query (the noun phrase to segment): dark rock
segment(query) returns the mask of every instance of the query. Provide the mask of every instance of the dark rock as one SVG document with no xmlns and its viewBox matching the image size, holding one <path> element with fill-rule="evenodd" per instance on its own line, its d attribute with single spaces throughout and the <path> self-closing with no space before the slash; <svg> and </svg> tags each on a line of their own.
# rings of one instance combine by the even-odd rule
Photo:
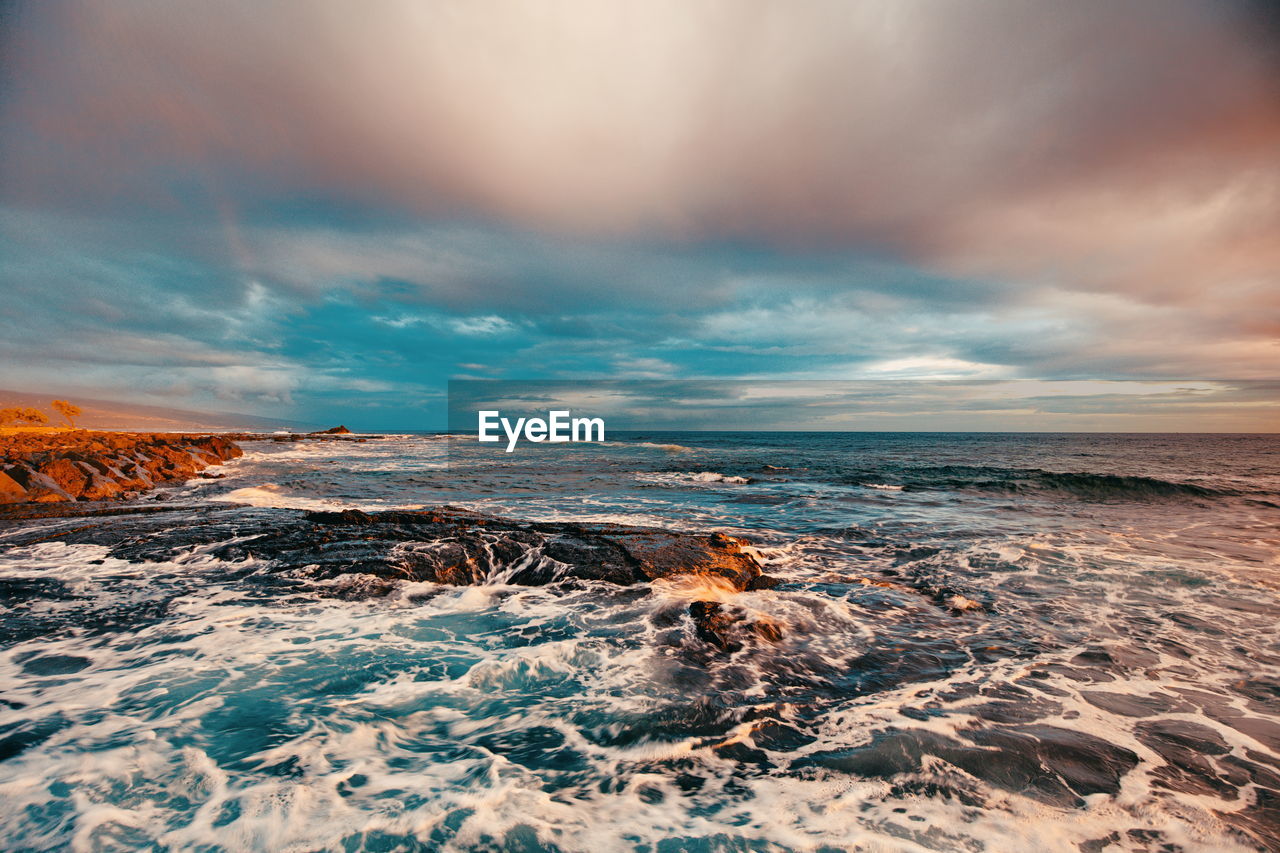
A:
<svg viewBox="0 0 1280 853">
<path fill-rule="evenodd" d="M 0 503 L 19 503 L 28 500 L 26 488 L 6 473 L 0 472 Z"/>
<path fill-rule="evenodd" d="M 749 639 L 761 639 L 774 643 L 781 641 L 783 634 L 782 629 L 773 622 L 750 618 L 743 608 L 736 606 L 726 606 L 720 602 L 700 600 L 690 603 L 688 610 L 693 620 L 697 637 L 723 651 L 734 652 L 741 650 Z"/>
<path fill-rule="evenodd" d="M 168 561 L 198 542 L 224 542 L 209 552 L 219 559 L 237 561 L 252 558 L 270 561 L 271 570 L 326 580 L 354 572 L 394 580 L 430 581 L 450 584 L 505 583 L 535 586 L 568 579 L 599 581 L 628 585 L 677 576 L 701 576 L 716 579 L 739 591 L 761 576 L 760 567 L 736 539 L 718 534 L 682 533 L 658 529 L 602 524 L 523 522 L 446 507 L 436 510 L 369 513 L 353 510 L 272 515 L 253 536 L 243 526 L 217 516 L 194 520 L 171 530 L 162 529 L 114 545 L 112 555 L 136 561 Z"/>
<path fill-rule="evenodd" d="M 29 487 L 32 474 L 32 470 L 26 461 L 21 457 L 15 455 L 11 456 L 5 456 L 4 473 L 25 489 Z"/>
<path fill-rule="evenodd" d="M 335 427 L 324 430 L 317 431 L 309 433 L 309 435 L 340 435 L 351 434 L 351 430 L 343 425 L 340 425 Z"/>
<path fill-rule="evenodd" d="M 747 582 L 746 590 L 767 590 L 775 588 L 783 582 L 780 579 L 766 574 L 762 574 Z"/>
</svg>

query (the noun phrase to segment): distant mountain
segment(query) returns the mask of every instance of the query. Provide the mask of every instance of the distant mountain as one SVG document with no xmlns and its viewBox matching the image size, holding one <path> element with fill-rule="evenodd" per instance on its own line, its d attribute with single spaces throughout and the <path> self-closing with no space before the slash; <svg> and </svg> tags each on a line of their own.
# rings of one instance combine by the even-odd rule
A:
<svg viewBox="0 0 1280 853">
<path fill-rule="evenodd" d="M 0 389 L 0 407 L 19 406 L 32 406 L 40 409 L 50 416 L 50 425 L 62 425 L 62 421 L 50 407 L 52 399 L 66 399 L 80 407 L 84 413 L 76 419 L 76 426 L 91 429 L 151 431 L 155 432 L 178 431 L 274 431 L 279 430 L 308 431 L 317 429 L 320 425 L 240 414 L 219 412 L 200 412 L 103 400 L 70 395 L 50 395 Z"/>
</svg>

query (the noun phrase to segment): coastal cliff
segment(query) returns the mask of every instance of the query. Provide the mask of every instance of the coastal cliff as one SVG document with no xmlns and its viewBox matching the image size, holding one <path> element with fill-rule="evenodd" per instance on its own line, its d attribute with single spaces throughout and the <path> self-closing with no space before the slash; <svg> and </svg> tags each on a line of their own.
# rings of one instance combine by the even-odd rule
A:
<svg viewBox="0 0 1280 853">
<path fill-rule="evenodd" d="M 203 434 L 129 433 L 74 430 L 54 433 L 23 432 L 0 436 L 0 503 L 95 501 L 127 499 L 161 484 L 189 479 L 211 464 L 217 464 L 243 455 L 238 445 L 227 436 Z"/>
</svg>

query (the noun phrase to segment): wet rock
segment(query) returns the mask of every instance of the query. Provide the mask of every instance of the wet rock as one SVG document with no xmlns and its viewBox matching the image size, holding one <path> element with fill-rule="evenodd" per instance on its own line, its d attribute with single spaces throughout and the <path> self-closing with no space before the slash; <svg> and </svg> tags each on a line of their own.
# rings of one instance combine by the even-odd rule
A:
<svg viewBox="0 0 1280 853">
<path fill-rule="evenodd" d="M 783 583 L 779 578 L 765 574 L 760 574 L 747 581 L 745 589 L 754 591 L 774 589 Z"/>
<path fill-rule="evenodd" d="M 157 521 L 132 536 L 116 536 L 109 543 L 112 556 L 137 562 L 170 560 L 198 545 L 210 544 L 209 554 L 224 561 L 262 561 L 265 571 L 323 580 L 351 574 L 369 575 L 390 580 L 426 581 L 458 585 L 489 583 L 540 585 L 562 580 L 587 580 L 629 585 L 678 576 L 706 576 L 741 591 L 763 577 L 760 567 L 739 541 L 721 534 L 684 533 L 659 529 L 603 524 L 525 522 L 447 507 L 435 510 L 368 513 L 357 510 L 299 513 L 291 511 L 256 514 L 210 512 L 186 519 L 179 525 Z M 91 531 L 76 536 L 94 542 Z"/>
<path fill-rule="evenodd" d="M 955 614 L 983 611 L 994 612 L 994 600 L 990 591 L 977 589 L 961 578 L 953 575 L 940 567 L 925 563 L 911 566 L 902 578 L 907 586 L 930 598 L 938 605 Z M 913 555 L 921 549 L 912 549 L 909 553 Z"/>
<path fill-rule="evenodd" d="M 732 653 L 741 650 L 749 641 L 756 639 L 776 643 L 783 639 L 784 634 L 780 626 L 771 621 L 752 616 L 744 608 L 715 601 L 694 601 L 689 605 L 688 612 L 694 623 L 696 633 L 699 638 L 723 651 Z"/>
<path fill-rule="evenodd" d="M 727 579 L 737 590 L 742 590 L 761 576 L 761 569 L 755 559 L 742 550 L 740 541 L 720 533 L 705 535 L 679 535 L 666 531 L 615 527 L 610 532 L 611 540 L 619 543 L 628 555 L 637 562 L 641 572 L 650 580 L 680 575 L 703 574 Z"/>
<path fill-rule="evenodd" d="M 340 425 L 335 427 L 310 433 L 310 435 L 340 435 L 351 434 L 351 430 L 343 425 Z"/>
<path fill-rule="evenodd" d="M 7 473 L 0 472 L 0 503 L 19 503 L 28 500 L 27 493 L 25 487 L 14 479 Z"/>
</svg>

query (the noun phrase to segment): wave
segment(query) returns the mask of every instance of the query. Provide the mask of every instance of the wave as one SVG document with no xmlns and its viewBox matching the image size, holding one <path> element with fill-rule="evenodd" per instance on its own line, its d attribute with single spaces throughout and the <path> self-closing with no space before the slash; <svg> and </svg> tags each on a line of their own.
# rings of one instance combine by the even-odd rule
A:
<svg viewBox="0 0 1280 853">
<path fill-rule="evenodd" d="M 1087 500 L 1144 500 L 1213 499 L 1240 495 L 1237 491 L 1144 476 L 1081 472 L 1056 472 L 1039 469 L 1009 469 L 989 467 L 946 466 L 913 473 L 912 481 L 900 487 L 908 491 L 943 489 L 965 489 L 996 492 L 1017 493 L 1060 492 Z M 864 482 L 859 485 L 875 486 Z"/>
<path fill-rule="evenodd" d="M 246 504 L 254 507 L 300 509 L 332 509 L 341 503 L 299 495 L 275 483 L 265 483 L 259 485 L 239 488 L 222 494 L 209 496 L 212 501 Z"/>
<path fill-rule="evenodd" d="M 699 448 L 691 447 L 676 443 L 667 443 L 644 441 L 630 441 L 608 440 L 596 444 L 607 447 L 642 447 L 663 450 L 670 453 L 684 453 L 693 452 Z"/>
<path fill-rule="evenodd" d="M 727 475 L 716 472 L 700 472 L 686 475 L 687 478 L 696 482 L 719 482 L 731 484 L 747 484 L 752 482 L 751 478 L 741 476 Z"/>
<path fill-rule="evenodd" d="M 755 482 L 752 478 L 743 476 L 729 475 L 717 472 L 703 471 L 705 472 L 637 472 L 637 479 L 648 482 L 671 483 L 720 483 L 736 485 L 743 485 Z"/>
</svg>

